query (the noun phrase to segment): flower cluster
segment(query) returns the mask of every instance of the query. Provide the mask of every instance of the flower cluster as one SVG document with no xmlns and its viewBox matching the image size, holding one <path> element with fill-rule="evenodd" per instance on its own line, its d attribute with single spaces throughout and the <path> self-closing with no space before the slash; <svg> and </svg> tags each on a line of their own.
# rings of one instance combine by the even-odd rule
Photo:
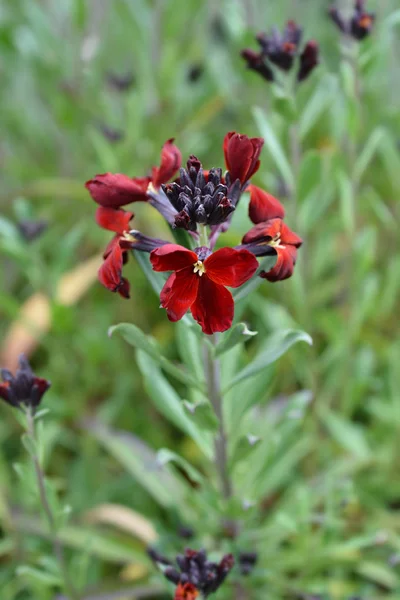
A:
<svg viewBox="0 0 400 600">
<path fill-rule="evenodd" d="M 231 327 L 234 315 L 234 299 L 227 287 L 238 288 L 257 275 L 274 282 L 291 277 L 302 240 L 288 228 L 284 221 L 284 208 L 277 199 L 251 183 L 250 179 L 260 167 L 260 154 L 265 140 L 231 132 L 225 136 L 223 147 L 226 171 L 219 168 L 204 170 L 199 159 L 191 155 L 183 169 L 180 151 L 170 138 L 163 146 L 160 166 L 153 168 L 150 177 L 132 178 L 125 175 L 108 173 L 98 175 L 85 184 L 97 204 L 96 219 L 99 226 L 115 233 L 104 253 L 104 261 L 99 271 L 99 280 L 107 288 L 129 299 L 130 284 L 121 274 L 130 250 L 150 253 L 150 261 L 154 271 L 171 272 L 160 294 L 161 304 L 171 321 L 181 320 L 188 310 L 206 334 L 224 331 Z M 131 227 L 130 223 L 134 215 L 121 207 L 137 201 L 144 201 L 161 213 L 174 231 L 181 228 L 187 231 L 188 247 L 150 237 Z M 229 228 L 233 214 L 244 192 L 250 192 L 249 216 L 254 225 L 237 246 L 215 249 L 218 238 Z M 275 267 L 266 272 L 259 272 L 257 257 L 277 256 Z"/>
<path fill-rule="evenodd" d="M 217 591 L 224 581 L 234 565 L 234 558 L 232 554 L 226 554 L 218 564 L 208 560 L 205 550 L 195 551 L 190 549 L 186 549 L 184 554 L 179 554 L 175 560 L 177 566 L 173 565 L 172 561 L 158 553 L 157 551 L 150 549 L 149 554 L 153 561 L 160 566 L 162 566 L 164 575 L 167 579 L 176 585 L 174 600 L 195 600 L 200 594 L 205 598 Z"/>
<path fill-rule="evenodd" d="M 267 81 L 271 82 L 275 80 L 275 76 L 273 65 L 284 71 L 290 71 L 294 66 L 298 57 L 297 80 L 300 82 L 306 79 L 318 64 L 319 60 L 318 55 L 319 51 L 318 44 L 313 40 L 307 42 L 301 51 L 302 28 L 298 26 L 295 22 L 291 20 L 287 24 L 282 34 L 275 28 L 268 34 L 264 32 L 257 35 L 256 38 L 261 50 L 257 52 L 251 49 L 245 49 L 240 53 L 247 63 L 248 68 L 255 71 Z"/>
<path fill-rule="evenodd" d="M 10 405 L 17 408 L 30 407 L 33 411 L 38 407 L 44 394 L 49 388 L 51 383 L 44 379 L 37 377 L 33 372 L 26 357 L 22 354 L 19 358 L 19 368 L 14 375 L 7 369 L 1 369 L 1 376 L 4 382 L 0 384 L 0 397 Z"/>
<path fill-rule="evenodd" d="M 353 13 L 349 19 L 345 19 L 337 8 L 333 6 L 329 10 L 329 15 L 333 21 L 341 31 L 359 41 L 360 41 L 367 37 L 371 32 L 375 19 L 375 14 L 367 12 L 365 9 L 365 0 L 355 0 Z"/>
</svg>

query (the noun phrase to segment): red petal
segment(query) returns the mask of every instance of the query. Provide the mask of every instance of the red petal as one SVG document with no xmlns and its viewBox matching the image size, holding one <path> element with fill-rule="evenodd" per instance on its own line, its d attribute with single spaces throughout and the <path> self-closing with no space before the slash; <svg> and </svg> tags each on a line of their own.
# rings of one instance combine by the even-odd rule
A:
<svg viewBox="0 0 400 600">
<path fill-rule="evenodd" d="M 133 213 L 124 211 L 123 209 L 117 209 L 100 206 L 96 210 L 96 221 L 99 226 L 105 229 L 121 234 L 130 229 L 129 222 L 134 217 Z"/>
<path fill-rule="evenodd" d="M 225 136 L 223 146 L 226 165 L 231 177 L 232 182 L 239 178 L 242 184 L 246 183 L 258 169 L 260 164 L 259 158 L 264 142 L 263 138 L 249 138 L 245 135 L 242 135 L 235 132 L 230 132 Z"/>
<path fill-rule="evenodd" d="M 234 303 L 232 295 L 225 287 L 214 282 L 205 275 L 198 278 L 200 281 L 197 296 L 195 302 L 191 305 L 191 310 L 193 317 L 201 326 L 204 333 L 210 335 L 216 332 L 222 332 L 230 328 L 232 324 L 234 313 Z"/>
<path fill-rule="evenodd" d="M 281 244 L 283 245 L 288 244 L 286 245 L 291 245 L 296 247 L 300 247 L 302 245 L 303 241 L 299 236 L 292 231 L 291 230 L 284 222 L 282 222 L 281 227 Z"/>
<path fill-rule="evenodd" d="M 265 278 L 271 282 L 275 282 L 289 278 L 293 274 L 294 266 L 296 262 L 297 254 L 297 249 L 293 246 L 288 245 L 284 248 L 277 247 L 273 249 L 277 252 L 277 261 L 274 267 L 270 271 L 261 273 L 261 277 Z"/>
<path fill-rule="evenodd" d="M 200 277 L 195 274 L 190 266 L 170 275 L 163 288 L 160 295 L 161 306 L 166 309 L 169 320 L 174 322 L 180 320 L 195 301 L 198 290 Z"/>
<path fill-rule="evenodd" d="M 150 259 L 154 271 L 176 271 L 192 265 L 198 261 L 198 257 L 196 253 L 191 251 L 184 247 L 176 244 L 166 244 L 154 250 L 150 254 Z"/>
<path fill-rule="evenodd" d="M 204 263 L 206 271 L 206 275 L 215 283 L 232 287 L 238 287 L 244 283 L 254 275 L 258 267 L 258 262 L 253 254 L 244 249 L 240 250 L 236 250 L 232 248 L 223 248 L 218 250 L 207 258 Z"/>
<path fill-rule="evenodd" d="M 93 179 L 86 182 L 85 186 L 89 191 L 93 199 L 102 206 L 116 208 L 137 201 L 147 201 L 146 192 L 151 179 L 147 177 L 143 178 L 129 178 L 127 175 L 119 174 L 106 173 L 98 175 Z"/>
<path fill-rule="evenodd" d="M 251 194 L 249 208 L 249 216 L 252 222 L 256 224 L 275 218 L 279 218 L 283 219 L 285 212 L 284 208 L 280 202 L 274 197 L 258 187 L 253 185 L 251 185 L 249 190 Z"/>
<path fill-rule="evenodd" d="M 113 247 L 98 272 L 99 281 L 109 290 L 115 292 L 119 292 L 124 298 L 129 298 L 129 283 L 126 279 L 122 277 L 122 269 L 124 258 L 124 253 L 118 244 L 114 242 Z"/>
<path fill-rule="evenodd" d="M 173 144 L 174 138 L 170 138 L 163 146 L 161 156 L 161 162 L 160 167 L 154 167 L 152 173 L 152 183 L 156 189 L 160 187 L 160 185 L 169 181 L 179 169 L 181 165 L 182 159 L 180 150 Z"/>
</svg>

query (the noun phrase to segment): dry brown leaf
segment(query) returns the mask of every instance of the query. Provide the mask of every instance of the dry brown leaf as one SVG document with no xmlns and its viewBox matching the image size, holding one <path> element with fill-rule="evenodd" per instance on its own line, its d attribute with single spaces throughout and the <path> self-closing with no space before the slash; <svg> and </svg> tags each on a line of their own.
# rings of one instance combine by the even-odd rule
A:
<svg viewBox="0 0 400 600">
<path fill-rule="evenodd" d="M 147 545 L 154 543 L 158 536 L 151 522 L 143 516 L 132 509 L 116 504 L 102 504 L 84 514 L 84 519 L 90 524 L 95 524 L 100 523 L 112 525 L 126 532 L 130 533 L 141 540 Z"/>
</svg>

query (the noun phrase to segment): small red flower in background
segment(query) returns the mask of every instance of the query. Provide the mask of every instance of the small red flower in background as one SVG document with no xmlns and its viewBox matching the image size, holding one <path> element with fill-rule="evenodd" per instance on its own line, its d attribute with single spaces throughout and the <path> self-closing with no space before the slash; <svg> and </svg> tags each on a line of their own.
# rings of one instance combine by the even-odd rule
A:
<svg viewBox="0 0 400 600">
<path fill-rule="evenodd" d="M 19 368 L 14 375 L 7 369 L 1 369 L 0 371 L 3 383 L 0 383 L 0 397 L 11 406 L 18 408 L 29 407 L 34 411 L 39 405 L 43 396 L 50 387 L 51 383 L 45 379 L 37 377 L 32 370 L 28 360 L 23 353 L 19 357 Z"/>
<path fill-rule="evenodd" d="M 237 250 L 230 248 L 223 248 L 213 253 L 207 248 L 197 248 L 195 252 L 175 244 L 167 244 L 162 247 L 152 251 L 150 255 L 150 260 L 155 271 L 174 271 L 165 284 L 160 295 L 161 306 L 166 309 L 169 320 L 176 321 L 181 319 L 190 308 L 193 317 L 201 326 L 203 332 L 209 335 L 229 329 L 232 323 L 234 314 L 234 303 L 232 295 L 224 286 L 239 287 L 254 275 L 258 267 L 258 263 L 254 256 L 246 250 Z"/>
<path fill-rule="evenodd" d="M 194 600 L 198 597 L 199 593 L 195 586 L 188 582 L 183 584 L 179 583 L 176 589 L 175 593 L 174 600 Z"/>
<path fill-rule="evenodd" d="M 226 166 L 230 175 L 230 179 L 232 183 L 238 178 L 243 186 L 258 170 L 260 165 L 259 157 L 264 143 L 264 138 L 249 138 L 245 135 L 239 134 L 235 132 L 230 132 L 224 137 L 223 147 Z"/>
<path fill-rule="evenodd" d="M 104 261 L 103 265 L 99 269 L 98 276 L 101 283 L 110 291 L 117 292 L 124 298 L 130 298 L 130 289 L 129 282 L 122 275 L 122 268 L 128 257 L 127 250 L 121 247 L 121 242 L 127 234 L 129 230 L 129 222 L 134 217 L 133 213 L 124 211 L 123 209 L 116 209 L 99 206 L 96 211 L 96 220 L 99 226 L 105 229 L 115 232 L 116 234 L 107 247 L 103 255 Z"/>
</svg>

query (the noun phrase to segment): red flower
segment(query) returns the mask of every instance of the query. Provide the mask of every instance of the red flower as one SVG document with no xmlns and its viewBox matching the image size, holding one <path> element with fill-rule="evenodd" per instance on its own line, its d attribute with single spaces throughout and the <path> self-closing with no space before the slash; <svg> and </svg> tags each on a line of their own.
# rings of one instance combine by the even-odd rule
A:
<svg viewBox="0 0 400 600">
<path fill-rule="evenodd" d="M 105 207 L 116 208 L 137 201 L 147 201 L 146 191 L 151 180 L 151 177 L 137 178 L 131 178 L 122 174 L 105 173 L 105 174 L 96 175 L 93 179 L 87 181 L 85 185 L 92 197 L 97 203 Z"/>
<path fill-rule="evenodd" d="M 152 251 L 150 255 L 150 260 L 155 271 L 174 271 L 167 280 L 161 292 L 160 298 L 162 307 L 166 309 L 169 320 L 176 321 L 181 319 L 190 308 L 193 317 L 201 326 L 204 333 L 209 334 L 225 331 L 231 327 L 234 314 L 234 303 L 232 295 L 224 286 L 239 287 L 249 279 L 254 274 L 258 267 L 258 263 L 254 256 L 246 250 L 237 250 L 230 248 L 223 248 L 212 253 L 206 248 L 198 248 L 196 252 L 175 244 L 167 244 Z"/>
<path fill-rule="evenodd" d="M 103 256 L 105 260 L 98 272 L 98 277 L 101 283 L 108 289 L 114 292 L 118 292 L 123 298 L 130 298 L 129 290 L 130 290 L 129 282 L 122 275 L 122 268 L 127 259 L 127 249 L 121 248 L 121 241 L 125 239 L 125 235 L 129 230 L 129 223 L 133 216 L 133 213 L 124 211 L 123 209 L 116 210 L 116 209 L 99 206 L 96 212 L 96 220 L 99 226 L 105 229 L 115 232 L 116 234 L 107 247 Z"/>
<path fill-rule="evenodd" d="M 225 136 L 223 146 L 226 166 L 230 174 L 230 178 L 232 183 L 237 179 L 241 181 L 242 186 L 256 173 L 260 165 L 259 157 L 264 143 L 264 138 L 249 138 L 245 135 L 239 134 L 235 132 L 230 132 Z"/>
<path fill-rule="evenodd" d="M 252 228 L 243 238 L 242 243 L 251 245 L 253 251 L 258 255 L 262 255 L 261 249 L 266 246 L 273 248 L 277 255 L 277 261 L 274 267 L 270 271 L 261 273 L 261 277 L 265 278 L 272 282 L 274 282 L 288 278 L 292 275 L 297 256 L 297 249 L 302 245 L 302 239 L 293 232 L 288 227 L 281 218 L 275 218 L 259 223 Z"/>
<path fill-rule="evenodd" d="M 174 600 L 194 600 L 198 597 L 199 593 L 195 586 L 192 583 L 188 582 L 183 584 L 179 583 L 176 589 L 175 593 Z"/>
<path fill-rule="evenodd" d="M 105 207 L 116 208 L 138 201 L 148 201 L 147 192 L 149 184 L 152 183 L 154 187 L 158 189 L 162 183 L 169 181 L 180 167 L 181 163 L 181 154 L 178 148 L 172 143 L 174 139 L 169 139 L 163 146 L 161 156 L 161 162 L 160 167 L 154 167 L 152 171 L 152 177 L 132 178 L 122 174 L 117 174 L 107 173 L 98 175 L 94 178 L 86 182 L 85 186 L 88 190 L 94 200 L 99 204 Z"/>
<path fill-rule="evenodd" d="M 182 160 L 181 151 L 173 144 L 174 138 L 170 138 L 163 146 L 161 156 L 161 162 L 160 167 L 154 167 L 152 170 L 152 184 L 157 189 L 164 183 L 168 182 L 180 168 Z"/>
<path fill-rule="evenodd" d="M 284 208 L 280 202 L 274 197 L 258 187 L 252 184 L 248 188 L 250 192 L 249 215 L 252 222 L 256 224 L 266 221 L 273 218 L 279 218 L 283 219 L 285 212 Z"/>
</svg>

